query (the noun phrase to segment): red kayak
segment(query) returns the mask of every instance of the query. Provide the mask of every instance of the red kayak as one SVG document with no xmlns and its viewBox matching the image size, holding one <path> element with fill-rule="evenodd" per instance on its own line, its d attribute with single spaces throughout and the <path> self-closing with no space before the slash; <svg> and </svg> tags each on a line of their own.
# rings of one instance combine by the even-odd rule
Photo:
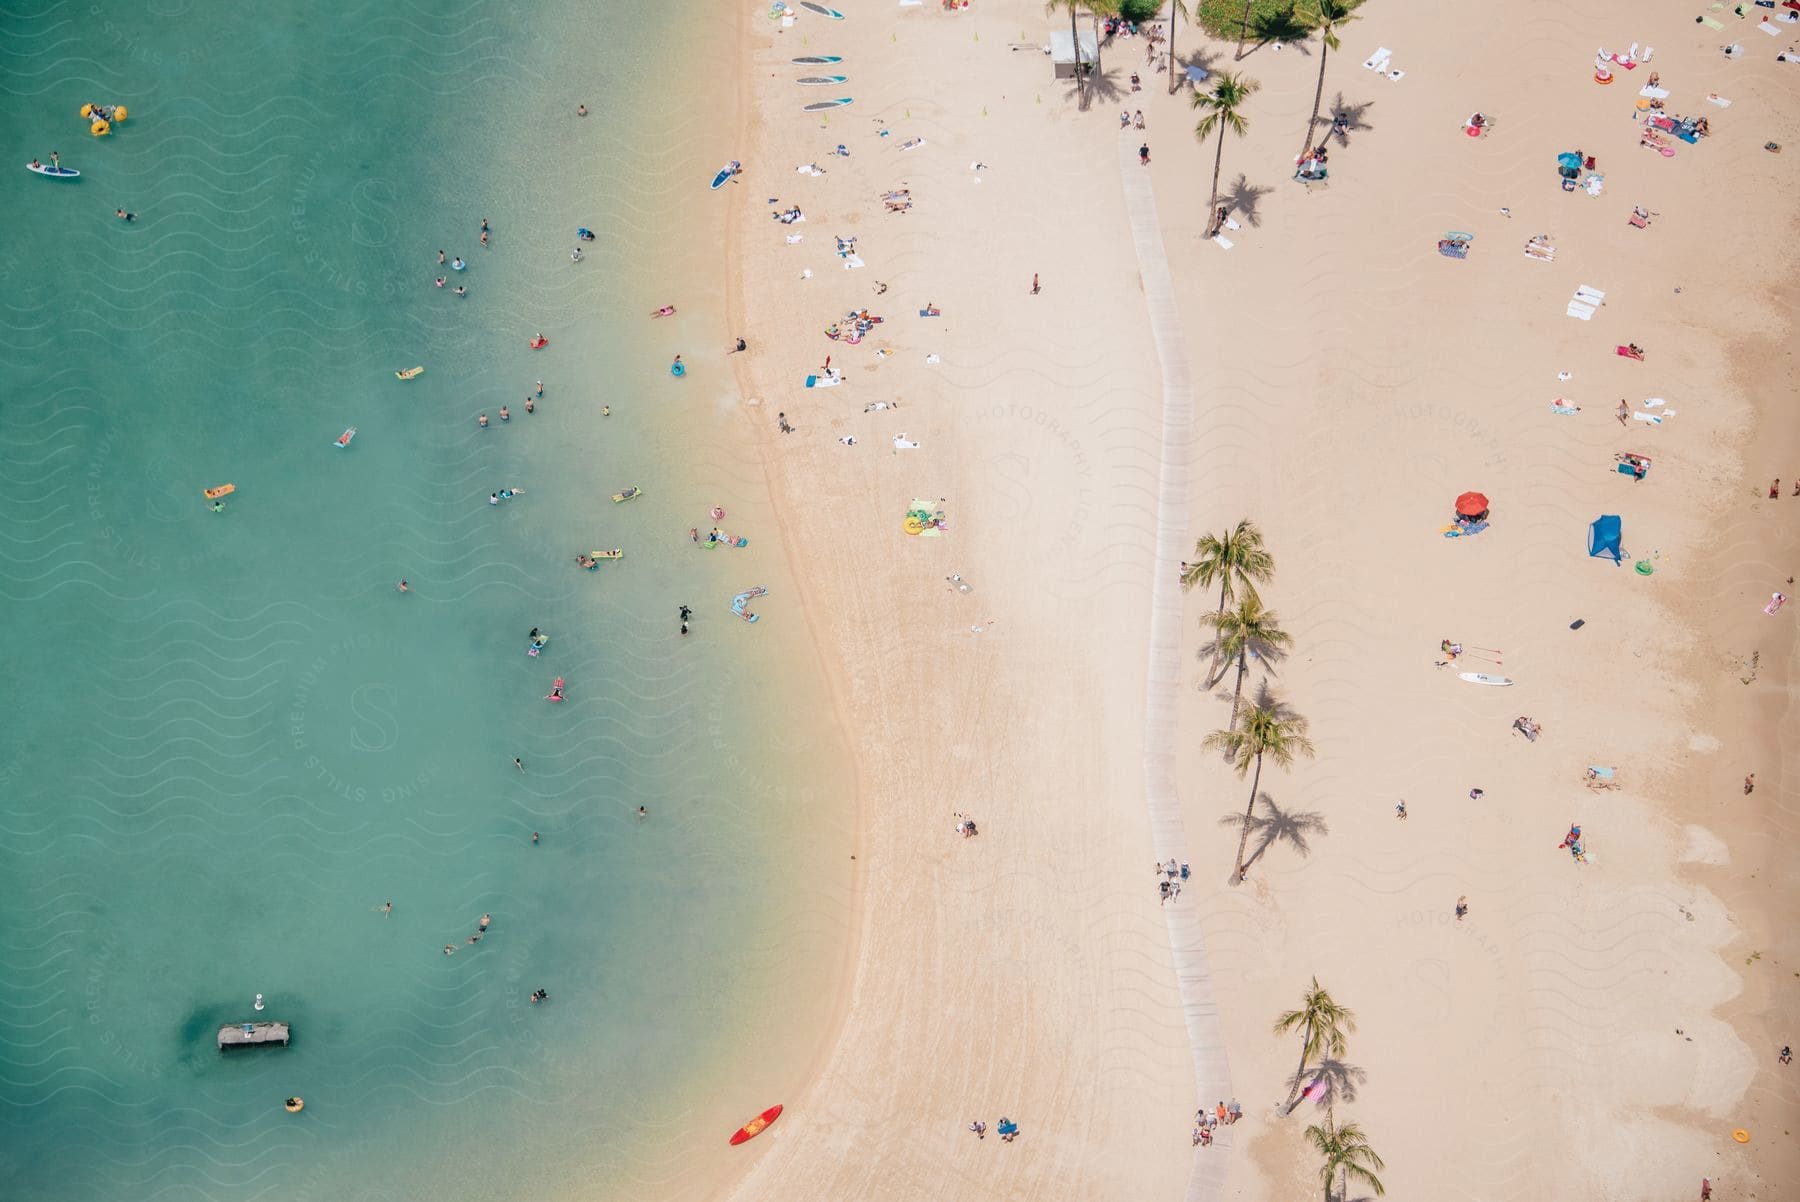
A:
<svg viewBox="0 0 1800 1202">
<path fill-rule="evenodd" d="M 769 1108 L 748 1122 L 731 1136 L 729 1143 L 734 1146 L 744 1143 L 759 1134 L 779 1117 L 783 1110 L 783 1106 L 778 1104 Z"/>
<path fill-rule="evenodd" d="M 548 344 L 548 339 L 540 335 L 538 337 L 530 341 L 529 346 L 533 349 L 540 349 Z"/>
</svg>

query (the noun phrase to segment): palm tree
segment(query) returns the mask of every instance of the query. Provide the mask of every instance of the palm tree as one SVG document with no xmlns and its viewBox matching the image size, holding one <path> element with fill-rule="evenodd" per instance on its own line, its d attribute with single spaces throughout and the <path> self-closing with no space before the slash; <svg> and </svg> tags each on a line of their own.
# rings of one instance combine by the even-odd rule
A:
<svg viewBox="0 0 1800 1202">
<path fill-rule="evenodd" d="M 1254 0 L 1245 0 L 1244 8 L 1240 25 L 1240 38 L 1235 52 L 1233 62 L 1240 61 L 1244 56 L 1244 45 L 1247 37 Z"/>
<path fill-rule="evenodd" d="M 1168 52 L 1167 63 L 1169 78 L 1169 94 L 1173 95 L 1177 91 L 1178 85 L 1175 69 L 1175 32 L 1177 15 L 1191 16 L 1182 0 L 1170 0 L 1168 24 Z"/>
<path fill-rule="evenodd" d="M 1333 1202 L 1334 1183 L 1340 1186 L 1337 1197 L 1341 1197 L 1352 1178 L 1378 1196 L 1385 1194 L 1384 1186 L 1374 1171 L 1384 1168 L 1384 1161 L 1373 1151 L 1358 1124 L 1350 1123 L 1339 1128 L 1328 1120 L 1325 1126 L 1308 1126 L 1305 1135 L 1323 1159 L 1320 1175 L 1324 1185 L 1326 1202 Z"/>
<path fill-rule="evenodd" d="M 1236 772 L 1242 778 L 1254 768 L 1250 798 L 1246 808 L 1235 868 L 1236 875 L 1241 881 L 1245 872 L 1244 855 L 1254 818 L 1254 810 L 1264 757 L 1281 767 L 1289 766 L 1297 755 L 1312 755 L 1313 746 L 1305 735 L 1306 719 L 1287 714 L 1265 694 L 1244 712 L 1241 725 L 1225 730 L 1216 730 L 1205 737 L 1204 746 L 1224 750 L 1231 759 Z"/>
<path fill-rule="evenodd" d="M 1347 1047 L 1346 1035 L 1356 1030 L 1354 1013 L 1337 1004 L 1314 976 L 1304 995 L 1301 1008 L 1280 1015 L 1273 1026 L 1274 1034 L 1283 1035 L 1298 1029 L 1302 1032 L 1301 1057 L 1287 1105 L 1287 1113 L 1291 1113 L 1298 1101 L 1299 1083 L 1304 1076 L 1307 1063 L 1327 1053 L 1332 1057 L 1342 1057 Z"/>
<path fill-rule="evenodd" d="M 1082 8 L 1086 7 L 1084 0 L 1046 0 L 1045 10 L 1047 14 L 1054 15 L 1060 10 L 1067 10 L 1069 16 L 1078 92 L 1078 106 L 1085 111 L 1087 105 L 1086 88 L 1086 73 L 1082 59 L 1078 33 L 1077 18 Z"/>
<path fill-rule="evenodd" d="M 1221 590 L 1218 610 L 1222 613 L 1227 602 L 1239 594 L 1256 597 L 1255 582 L 1268 580 L 1273 574 L 1273 557 L 1265 548 L 1261 532 L 1252 521 L 1243 518 L 1221 538 L 1208 534 L 1200 537 L 1195 544 L 1195 563 L 1182 565 L 1181 585 L 1184 591 L 1196 586 L 1209 587 L 1217 580 Z M 1209 98 L 1197 93 L 1196 99 Z"/>
<path fill-rule="evenodd" d="M 1227 129 L 1241 138 L 1247 133 L 1247 121 L 1241 111 L 1248 98 L 1260 88 L 1259 82 L 1228 72 L 1220 72 L 1214 80 L 1211 92 L 1195 91 L 1193 105 L 1206 113 L 1194 129 L 1197 139 L 1204 141 L 1217 128 L 1219 137 L 1215 160 L 1206 236 L 1211 237 L 1218 232 L 1218 184 L 1221 170 L 1224 136 Z"/>
<path fill-rule="evenodd" d="M 1321 105 L 1326 65 L 1329 51 L 1339 49 L 1341 44 L 1336 32 L 1344 25 L 1357 18 L 1353 10 L 1361 0 L 1310 0 L 1310 10 L 1305 15 L 1320 37 L 1319 72 L 1314 101 L 1304 141 L 1299 158 L 1303 160 L 1313 145 L 1313 132 L 1316 127 Z"/>
<path fill-rule="evenodd" d="M 1292 637 L 1280 627 L 1275 614 L 1266 609 L 1258 596 L 1250 592 L 1239 600 L 1235 608 L 1206 615 L 1203 621 L 1214 629 L 1212 649 L 1221 666 L 1220 677 L 1231 661 L 1236 660 L 1237 672 L 1230 726 L 1236 727 L 1249 654 L 1255 653 L 1266 664 L 1279 659 L 1292 642 Z"/>
</svg>

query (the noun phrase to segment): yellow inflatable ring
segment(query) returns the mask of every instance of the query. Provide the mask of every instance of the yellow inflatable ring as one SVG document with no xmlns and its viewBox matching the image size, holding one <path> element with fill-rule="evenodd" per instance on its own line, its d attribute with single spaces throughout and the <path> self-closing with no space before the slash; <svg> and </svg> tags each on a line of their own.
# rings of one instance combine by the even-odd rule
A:
<svg viewBox="0 0 1800 1202">
<path fill-rule="evenodd" d="M 285 1103 L 285 1109 L 290 1113 L 298 1113 L 303 1110 L 305 1104 L 303 1099 L 299 1097 L 289 1097 Z"/>
<path fill-rule="evenodd" d="M 1746 1144 L 1750 1141 L 1751 1137 L 1749 1132 L 1743 1129 L 1737 1129 L 1732 1132 L 1732 1138 L 1737 1142 L 1741 1144 Z"/>
<path fill-rule="evenodd" d="M 110 125 L 104 120 L 96 119 L 91 126 L 91 131 L 93 135 L 97 137 L 104 136 L 110 132 Z"/>
<path fill-rule="evenodd" d="M 92 118 L 94 111 L 94 106 L 90 103 L 84 103 L 79 110 L 79 114 L 83 119 Z"/>
<path fill-rule="evenodd" d="M 918 535 L 923 532 L 924 527 L 923 523 L 916 517 L 908 516 L 905 521 L 904 526 L 905 532 L 910 535 Z"/>
<path fill-rule="evenodd" d="M 115 123 L 123 122 L 127 117 L 127 110 L 125 105 L 117 105 L 114 109 L 113 118 Z"/>
</svg>

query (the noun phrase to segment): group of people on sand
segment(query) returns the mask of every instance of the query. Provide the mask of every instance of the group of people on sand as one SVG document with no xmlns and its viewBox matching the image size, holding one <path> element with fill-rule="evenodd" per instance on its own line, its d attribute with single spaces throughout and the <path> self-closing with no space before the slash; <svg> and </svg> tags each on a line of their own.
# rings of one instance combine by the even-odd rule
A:
<svg viewBox="0 0 1800 1202">
<path fill-rule="evenodd" d="M 1193 1133 L 1193 1146 L 1210 1146 L 1215 1128 L 1234 1124 L 1241 1116 L 1241 1107 L 1235 1098 L 1228 1103 L 1222 1100 L 1211 1111 L 1203 1107 L 1197 1112 Z"/>
</svg>

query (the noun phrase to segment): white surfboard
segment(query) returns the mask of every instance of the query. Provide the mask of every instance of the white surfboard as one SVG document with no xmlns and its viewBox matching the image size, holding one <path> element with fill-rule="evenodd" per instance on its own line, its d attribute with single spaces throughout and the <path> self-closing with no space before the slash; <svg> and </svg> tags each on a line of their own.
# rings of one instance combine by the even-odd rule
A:
<svg viewBox="0 0 1800 1202">
<path fill-rule="evenodd" d="M 1468 672 L 1459 673 L 1459 678 L 1470 683 L 1491 686 L 1511 686 L 1515 682 L 1510 678 L 1482 673 Z"/>
</svg>

